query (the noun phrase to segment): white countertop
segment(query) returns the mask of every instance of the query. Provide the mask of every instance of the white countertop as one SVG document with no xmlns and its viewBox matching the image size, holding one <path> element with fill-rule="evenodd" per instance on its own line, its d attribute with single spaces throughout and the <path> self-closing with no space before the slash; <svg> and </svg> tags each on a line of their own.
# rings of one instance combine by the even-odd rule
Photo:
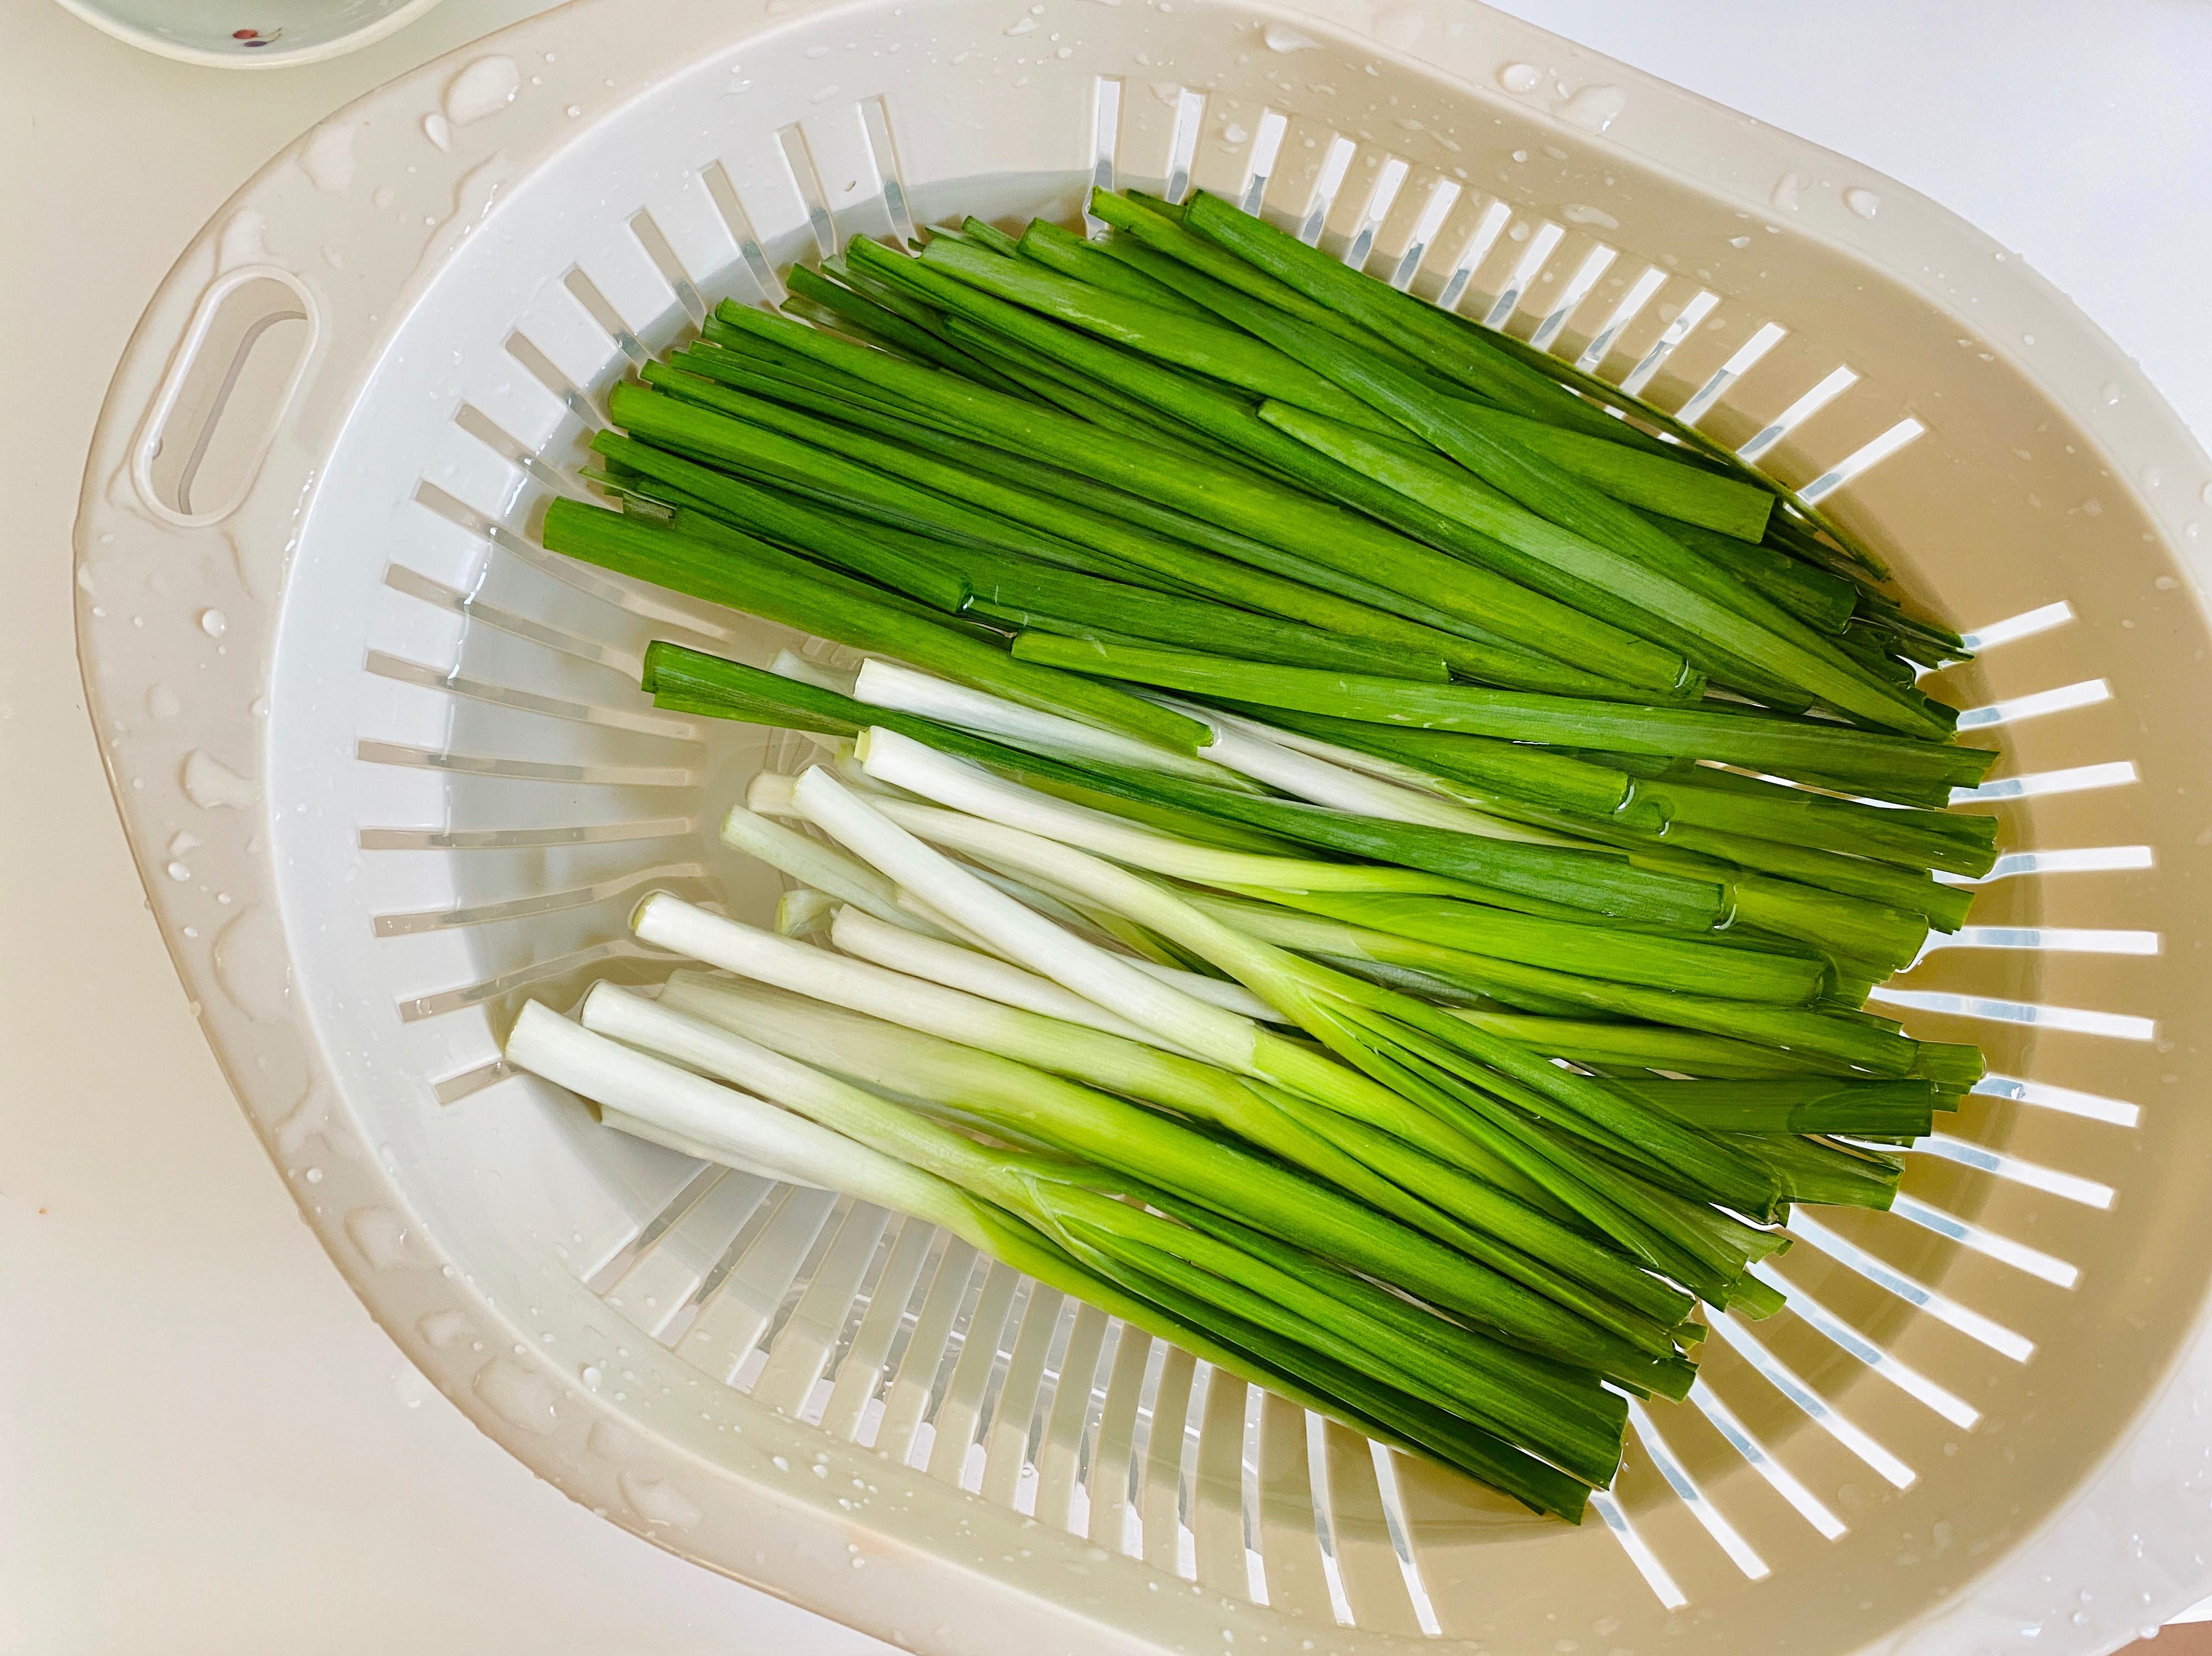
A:
<svg viewBox="0 0 2212 1656">
<path fill-rule="evenodd" d="M 192 1024 L 131 872 L 82 707 L 70 602 L 69 536 L 84 451 L 113 361 L 144 300 L 177 251 L 264 158 L 338 104 L 419 62 L 538 8 L 528 0 L 456 0 L 363 52 L 309 68 L 250 75 L 183 67 L 122 46 L 42 0 L 0 0 L 0 309 L 9 324 L 0 433 L 13 503 L 0 621 L 0 757 L 11 787 L 0 814 L 0 1656 L 455 1652 L 856 1656 L 886 1647 L 665 1555 L 540 1485 L 425 1385 L 369 1319 L 296 1217 Z M 2027 257 L 2120 341 L 2203 436 L 2212 440 L 2212 336 L 2198 293 L 2212 260 L 2211 9 L 2169 0 L 2110 0 L 2093 11 L 2055 0 L 1863 0 L 1817 8 L 1753 0 L 1508 0 L 1506 9 L 1863 161 L 1956 209 Z"/>
</svg>

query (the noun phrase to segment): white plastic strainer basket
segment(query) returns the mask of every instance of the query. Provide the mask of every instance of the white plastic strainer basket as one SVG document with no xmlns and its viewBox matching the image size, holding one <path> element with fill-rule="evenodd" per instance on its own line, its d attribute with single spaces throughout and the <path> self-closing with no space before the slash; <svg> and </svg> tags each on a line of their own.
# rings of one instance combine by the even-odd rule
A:
<svg viewBox="0 0 2212 1656">
<path fill-rule="evenodd" d="M 77 535 L 81 644 L 94 715 L 145 884 L 210 1040 L 312 1224 L 382 1325 L 479 1425 L 574 1498 L 679 1552 L 924 1651 L 1655 1651 L 1681 1634 L 1726 1652 L 2106 1650 L 2202 1592 L 2212 1521 L 2205 1114 L 2205 630 L 2189 562 L 2212 469 L 2135 370 L 2058 296 L 1968 226 L 1863 169 L 1472 4 L 1328 0 L 1302 13 L 1213 0 L 874 0 L 850 5 L 580 0 L 391 85 L 309 134 L 241 191 L 165 282 L 120 365 L 89 463 Z M 1944 688 L 2006 755 L 1983 795 L 2003 817 L 2006 853 L 1964 932 L 1884 992 L 1923 1034 L 1984 1042 L 1996 1074 L 1917 1155 L 1895 1213 L 1809 1211 L 1782 1267 L 1792 1309 L 1756 1327 L 1721 1318 L 1692 1402 L 1638 1411 L 1627 1471 L 1580 1531 L 1528 1519 L 1430 1467 L 1400 1461 L 879 1211 L 713 1169 L 597 1128 L 567 1095 L 501 1069 L 496 1039 L 520 998 L 664 969 L 623 925 L 638 894 L 664 885 L 765 918 L 774 892 L 717 847 L 713 823 L 763 756 L 759 732 L 656 713 L 634 688 L 637 652 L 658 635 L 763 661 L 775 631 L 546 556 L 530 537 L 543 499 L 568 482 L 607 385 L 727 295 L 774 295 L 788 262 L 946 214 L 1073 215 L 1091 180 L 1221 191 L 1404 282 L 1680 406 L 1866 534 L 1984 651 Z"/>
</svg>

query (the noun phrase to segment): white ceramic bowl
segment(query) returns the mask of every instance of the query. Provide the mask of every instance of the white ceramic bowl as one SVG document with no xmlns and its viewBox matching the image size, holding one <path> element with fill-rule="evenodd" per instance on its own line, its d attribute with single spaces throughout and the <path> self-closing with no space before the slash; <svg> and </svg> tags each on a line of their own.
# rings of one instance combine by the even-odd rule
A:
<svg viewBox="0 0 2212 1656">
<path fill-rule="evenodd" d="M 341 55 L 386 37 L 430 9 L 439 0 L 58 0 L 67 9 L 102 31 L 141 48 L 180 61 L 221 68 L 263 69 L 309 64 Z"/>
</svg>

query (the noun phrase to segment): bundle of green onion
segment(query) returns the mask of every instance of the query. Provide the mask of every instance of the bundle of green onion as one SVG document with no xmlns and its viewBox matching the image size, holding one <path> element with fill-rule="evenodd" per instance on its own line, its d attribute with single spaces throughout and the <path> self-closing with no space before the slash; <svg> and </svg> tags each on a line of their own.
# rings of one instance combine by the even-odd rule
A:
<svg viewBox="0 0 2212 1656">
<path fill-rule="evenodd" d="M 1571 1520 L 1620 1465 L 1627 1394 L 1680 1398 L 1694 1380 L 1698 1303 L 1763 1317 L 1783 1302 L 1759 1262 L 1785 1247 L 1792 1202 L 1887 1205 L 1908 1144 L 1982 1074 L 1975 1048 L 1916 1040 L 1863 1004 L 1871 987 L 1959 923 L 1995 852 L 1993 820 L 1946 809 L 1995 757 L 1954 743 L 1956 713 L 1916 687 L 1964 646 L 1885 589 L 1882 566 L 1835 525 L 1687 426 L 1515 340 L 1409 297 L 1206 195 L 1183 205 L 1097 191 L 1097 240 L 1035 222 L 1017 240 L 972 219 L 910 254 L 865 240 L 793 281 L 787 316 L 723 304 L 696 342 L 615 390 L 593 477 L 621 510 L 556 500 L 542 529 L 548 549 L 848 646 L 857 672 L 785 653 L 768 670 L 656 642 L 643 681 L 658 706 L 805 733 L 822 762 L 756 779 L 723 837 L 787 879 L 774 933 L 658 895 L 635 918 L 645 940 L 700 961 L 652 997 L 601 985 L 573 1022 L 527 1007 L 508 1056 L 596 1101 L 609 1123 L 706 1157 L 893 1205 L 1282 1394 Z"/>
</svg>

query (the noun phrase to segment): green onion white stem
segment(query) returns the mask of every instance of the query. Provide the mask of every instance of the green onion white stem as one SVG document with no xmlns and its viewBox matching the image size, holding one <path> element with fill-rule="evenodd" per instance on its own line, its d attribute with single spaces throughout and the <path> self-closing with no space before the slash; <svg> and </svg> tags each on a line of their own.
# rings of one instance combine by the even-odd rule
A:
<svg viewBox="0 0 2212 1656">
<path fill-rule="evenodd" d="M 963 761 L 945 755 L 896 732 L 874 726 L 865 735 L 862 768 L 878 780 L 1029 832 L 1045 835 L 1151 871 L 1206 883 L 1268 886 L 1313 890 L 1415 891 L 1464 895 L 1469 889 L 1455 882 L 1410 870 L 1280 858 L 1200 846 L 1132 824 L 1122 818 L 1052 798 L 996 777 Z"/>
<path fill-rule="evenodd" d="M 1199 999 L 1255 1021 L 1279 1023 L 1285 1022 L 1284 1014 L 1237 982 L 1205 975 L 1139 957 L 1132 961 L 1138 969 Z"/>
<path fill-rule="evenodd" d="M 1264 1022 L 1282 1022 L 1280 1012 L 1237 983 L 1202 974 L 1140 955 L 1129 955 L 1127 963 L 1160 982 L 1238 1015 Z M 932 922 L 965 947 L 956 949 L 959 955 L 986 958 L 1009 972 L 1019 973 L 993 953 L 987 943 L 932 904 L 904 888 L 899 889 L 899 905 L 915 915 Z M 988 996 L 994 999 L 1080 1022 L 1072 1011 L 1054 1013 L 1028 1000 L 994 992 L 980 979 L 971 982 L 927 968 L 923 954 L 908 953 L 896 961 L 870 951 L 866 946 L 849 949 L 880 963 Z M 1024 883 L 994 877 L 997 870 L 980 866 L 974 870 L 989 883 L 1036 908 L 1045 893 L 1018 889 Z M 1062 925 L 1079 925 L 1084 934 L 1096 930 L 1072 913 L 1048 916 Z M 1162 1039 L 1129 1025 L 1114 1032 L 1157 1044 L 1165 1044 Z M 1048 980 L 1022 972 L 1022 980 L 1066 994 Z M 1094 1027 L 1110 1028 L 1094 1020 L 1114 1016 L 1091 1005 L 1088 1010 Z M 872 924 L 867 929 L 872 936 L 877 929 Z"/>
<path fill-rule="evenodd" d="M 1226 1120 L 1251 1096 L 1244 1083 L 1217 1068 L 1167 1052 L 1149 1037 L 1140 1041 L 1042 1016 L 869 962 L 773 936 L 659 893 L 641 904 L 634 923 L 640 937 L 746 978 L 1013 1058 L 1208 1119 Z M 711 981 L 678 975 L 678 982 L 711 988 Z"/>
<path fill-rule="evenodd" d="M 1237 978 L 1299 1024 L 1326 1039 L 1348 1034 L 1346 1017 L 1365 996 L 1340 1004 L 1342 988 L 1294 955 L 1245 934 L 1153 883 L 1073 846 L 985 818 L 889 799 L 864 805 L 848 793 L 843 799 L 922 850 L 917 835 L 979 859 L 994 860 L 1058 883 L 1155 929 Z M 1237 1020 L 1235 1030 L 1202 1022 L 1167 1030 L 1179 1044 L 1214 1061 L 1307 1095 L 1361 1119 L 1405 1134 L 1449 1160 L 1460 1153 L 1459 1135 L 1368 1077 L 1325 1060 L 1302 1046 Z M 1488 1049 L 1520 1071 L 1519 1079 L 1585 1103 L 1602 1101 L 1559 1070 L 1519 1061 L 1502 1043 Z M 919 749 L 900 771 L 918 792 L 943 784 L 953 792 L 975 773 L 963 765 L 939 770 L 940 756 Z M 1042 952 L 1026 962 L 1085 992 L 1062 959 Z M 1109 974 L 1093 998 L 1103 1000 L 1123 986 Z M 1115 1007 L 1140 1022 L 1158 1004 Z M 1018 925 L 997 918 L 1006 938 L 1027 941 Z M 1109 955 L 1104 963 L 1121 973 L 1129 968 Z M 1200 1004 L 1184 997 L 1180 1017 Z M 802 804 L 811 783 L 817 770 L 800 782 Z M 848 838 L 848 844 L 872 857 L 874 851 Z M 942 867 L 961 872 L 948 858 Z"/>
<path fill-rule="evenodd" d="M 793 937 L 809 937 L 828 930 L 836 911 L 844 906 L 824 893 L 810 887 L 799 887 L 783 892 L 778 901 L 775 925 L 779 935 Z"/>
<path fill-rule="evenodd" d="M 661 1134 L 660 1141 L 711 1149 L 713 1160 L 768 1179 L 821 1186 L 821 1166 L 842 1156 L 842 1143 L 821 1128 L 580 1027 L 535 1001 L 526 1003 L 504 1047 L 507 1060 Z M 899 1183 L 904 1169 L 893 1162 L 881 1170 L 886 1186 Z M 866 1156 L 855 1157 L 854 1175 L 865 1178 Z"/>
<path fill-rule="evenodd" d="M 720 835 L 724 844 L 753 856 L 828 896 L 886 919 L 898 912 L 896 888 L 873 870 L 842 853 L 749 808 L 733 806 L 724 819 Z M 753 784 L 765 804 L 781 804 L 780 792 L 764 772 Z"/>
<path fill-rule="evenodd" d="M 1632 1271 L 1623 1277 L 1613 1255 L 1590 1254 L 1592 1245 L 1575 1232 L 1553 1233 L 1486 1183 L 1401 1147 L 1398 1141 L 1279 1091 L 1249 1083 L 1211 1065 L 912 980 L 860 962 L 810 950 L 745 947 L 734 924 L 704 915 L 721 936 L 721 957 L 750 964 L 755 980 L 799 985 L 822 1001 L 1013 1059 L 1224 1128 L 1465 1251 L 1465 1215 L 1509 1240 L 1540 1236 L 1540 1256 L 1573 1259 L 1577 1273 L 1624 1301 L 1672 1323 L 1686 1313 L 1688 1301 Z M 714 1022 L 726 1020 L 732 998 L 747 992 L 738 986 L 687 971 L 676 974 L 663 993 L 670 1005 Z M 702 924 L 694 938 L 714 947 L 710 928 Z M 1361 1149 L 1356 1156 L 1343 1148 L 1347 1137 Z"/>
<path fill-rule="evenodd" d="M 1056 983 L 992 956 L 952 943 L 935 941 L 895 925 L 889 925 L 853 907 L 837 913 L 830 928 L 831 941 L 843 951 L 882 967 L 1042 1016 L 1173 1050 L 1173 1044 Z"/>
<path fill-rule="evenodd" d="M 1345 990 L 1286 954 L 1146 881 L 1067 846 L 981 818 L 884 801 L 881 811 L 890 821 L 969 855 L 999 858 L 1037 870 L 1157 929 L 1242 980 L 1323 1040 L 1350 1039 L 1349 1052 L 1364 1062 L 1378 1028 L 1352 1008 L 1370 998 L 1340 1002 Z M 1486 1045 L 1481 1063 L 1497 1065 L 1563 1108 L 1571 1122 L 1612 1113 L 1611 1097 L 1503 1042 Z M 1745 1005 L 1742 1013 L 1820 1051 L 1844 1046 L 1874 1062 L 1892 1063 L 1891 1046 L 1875 1031 L 1786 1010 Z M 972 785 L 973 769 L 908 743 L 894 767 L 906 786 L 929 797 L 961 792 Z M 1745 1174 L 1743 1162 L 1700 1137 L 1676 1138 L 1680 1154 L 1701 1158 L 1709 1176 L 1723 1180 Z M 1296 1070 L 1278 1071 L 1285 1085 L 1323 1084 L 1323 1099 L 1343 1094 L 1343 1072 L 1331 1065 L 1333 1087 L 1311 1073 L 1295 1080 Z M 1401 998 L 1386 1004 L 1395 1016 L 1420 1016 L 1431 1031 L 1445 1031 L 1420 1004 Z M 1648 1144 L 1669 1137 L 1647 1119 L 1636 1130 Z M 1301 1050 L 1278 1043 L 1267 1061 L 1281 1065 Z M 1678 1014 L 1684 1022 L 1705 1016 L 1701 1003 Z M 1391 1107 L 1383 1119 L 1402 1126 L 1406 1113 Z M 1346 1026 L 1346 1016 L 1368 1034 L 1353 1038 Z M 1625 1000 L 1638 992 L 1615 985 L 1610 992 Z"/>
<path fill-rule="evenodd" d="M 907 1201 L 874 1192 L 891 1187 L 885 1162 L 920 1186 L 917 1174 L 951 1180 L 987 1198 L 1003 1194 L 988 1150 L 935 1123 L 722 1027 L 694 1017 L 611 983 L 601 982 L 587 995 L 579 1015 L 586 1029 L 631 1046 L 643 1048 L 784 1107 L 784 1113 L 816 1128 L 811 1158 L 778 1153 L 777 1162 L 815 1171 L 813 1181 L 913 1212 Z M 775 1147 L 809 1137 L 754 1109 L 745 1113 L 738 1143 L 750 1145 L 757 1137 Z"/>
<path fill-rule="evenodd" d="M 1217 786 L 1237 786 L 1222 766 L 1098 727 L 1020 706 L 1005 699 L 873 658 L 862 665 L 848 693 L 862 703 L 929 718 L 1051 754 L 1071 754 L 1146 768 L 1167 770 Z"/>
<path fill-rule="evenodd" d="M 1145 879 L 1055 841 L 959 813 L 890 800 L 864 802 L 817 769 L 801 778 L 798 794 L 811 819 L 888 873 L 898 870 L 926 881 L 995 949 L 1164 1036 L 1176 1046 L 1242 1074 L 1272 1082 L 1411 1137 L 1448 1160 L 1457 1152 L 1458 1135 L 1383 1087 L 1270 1030 L 1147 977 L 1124 958 L 1108 954 L 1029 911 L 922 842 L 921 833 L 971 856 L 1006 863 L 1046 877 L 1174 937 L 1289 1012 L 1312 999 L 1289 955 L 1246 938 Z"/>
<path fill-rule="evenodd" d="M 991 955 L 989 949 L 966 927 L 926 899 L 905 887 L 898 888 L 898 906 L 904 914 L 924 924 L 918 926 L 905 920 L 898 922 L 903 929 L 923 935 L 940 935 L 970 950 Z"/>
<path fill-rule="evenodd" d="M 796 774 L 763 771 L 756 774 L 747 785 L 744 809 L 762 817 L 798 817 L 799 813 L 794 797 Z"/>
<path fill-rule="evenodd" d="M 1251 1064 L 1252 1035 L 1245 1022 L 1151 979 L 1126 960 L 1097 949 L 1022 906 L 931 847 L 818 767 L 802 774 L 795 789 L 796 803 L 810 821 L 899 883 L 929 889 L 937 902 L 1007 958 L 1050 977 L 1075 992 L 1163 1036 L 1179 1047 L 1238 1068 Z"/>
<path fill-rule="evenodd" d="M 1200 749 L 1202 756 L 1310 803 L 1389 821 L 1422 823 L 1491 838 L 1532 843 L 1566 844 L 1560 837 L 1505 822 L 1325 757 L 1275 740 L 1273 732 L 1258 723 L 1169 698 L 1161 701 L 1210 728 L 1213 738 Z"/>
</svg>

